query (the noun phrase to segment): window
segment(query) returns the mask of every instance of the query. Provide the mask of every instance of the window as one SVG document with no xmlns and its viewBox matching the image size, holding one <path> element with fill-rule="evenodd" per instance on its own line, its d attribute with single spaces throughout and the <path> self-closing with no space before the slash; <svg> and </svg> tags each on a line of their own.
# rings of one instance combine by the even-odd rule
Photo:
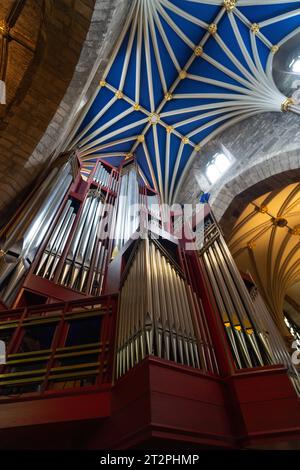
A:
<svg viewBox="0 0 300 470">
<path fill-rule="evenodd" d="M 206 171 L 206 175 L 210 183 L 213 184 L 226 172 L 231 165 L 232 162 L 230 160 L 226 155 L 222 153 L 219 153 L 214 156 L 212 160 L 208 165 Z"/>
<path fill-rule="evenodd" d="M 295 57 L 290 64 L 290 68 L 293 73 L 300 73 L 300 55 L 296 57 Z"/>
</svg>

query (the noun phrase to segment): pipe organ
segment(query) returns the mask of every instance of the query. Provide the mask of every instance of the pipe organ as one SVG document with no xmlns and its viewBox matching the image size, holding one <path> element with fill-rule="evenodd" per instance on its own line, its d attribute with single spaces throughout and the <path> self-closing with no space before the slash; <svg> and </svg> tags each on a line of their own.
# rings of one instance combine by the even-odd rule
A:
<svg viewBox="0 0 300 470">
<path fill-rule="evenodd" d="M 286 364 L 289 374 L 299 394 L 300 394 L 300 378 L 298 372 L 292 363 L 289 353 L 256 287 L 251 282 L 249 291 L 236 266 L 218 226 L 211 213 L 205 220 L 204 235 L 204 241 L 199 250 L 199 255 L 210 285 L 231 351 L 234 362 L 237 369 L 261 367 L 273 364 Z"/>
<path fill-rule="evenodd" d="M 222 409 L 224 400 L 238 400 L 242 393 L 238 383 L 245 380 L 256 394 L 255 380 L 260 372 L 265 375 L 272 374 L 280 381 L 285 373 L 290 387 L 300 395 L 299 374 L 284 343 L 255 286 L 248 280 L 243 280 L 228 249 L 219 227 L 207 205 L 203 216 L 204 240 L 195 250 L 182 239 L 176 238 L 173 224 L 175 214 L 170 213 L 170 221 L 163 221 L 159 195 L 142 180 L 134 159 L 126 160 L 117 168 L 95 157 L 95 164 L 87 178 L 83 178 L 80 171 L 82 164 L 76 155 L 53 167 L 1 233 L 0 274 L 0 340 L 5 342 L 7 350 L 7 363 L 0 366 L 0 407 L 2 399 L 26 396 L 30 393 L 45 401 L 49 394 L 64 392 L 64 400 L 70 390 L 76 388 L 76 398 L 80 389 L 86 401 L 86 394 L 113 394 L 119 387 L 137 391 L 156 376 L 155 387 L 163 386 L 162 396 L 166 395 L 166 387 L 176 389 L 178 396 L 173 400 L 173 390 L 169 390 L 170 407 L 176 407 L 188 389 L 178 390 L 183 376 L 194 390 L 185 406 L 193 407 L 202 391 L 211 390 L 203 399 L 203 403 L 191 413 L 191 420 L 213 400 L 222 400 L 213 405 L 213 414 Z M 230 408 L 241 414 L 242 405 L 231 402 Z M 219 420 L 209 411 L 206 422 L 213 423 Z M 227 396 L 228 380 L 235 391 Z M 161 369 L 173 380 L 162 380 Z M 105 417 L 111 416 L 111 407 L 107 405 Z M 148 371 L 149 376 L 139 378 L 142 370 Z M 222 421 L 228 411 L 222 411 Z M 219 427 L 212 432 L 218 436 Z M 124 400 L 130 400 L 124 391 Z M 197 387 L 202 379 L 203 387 Z"/>
</svg>

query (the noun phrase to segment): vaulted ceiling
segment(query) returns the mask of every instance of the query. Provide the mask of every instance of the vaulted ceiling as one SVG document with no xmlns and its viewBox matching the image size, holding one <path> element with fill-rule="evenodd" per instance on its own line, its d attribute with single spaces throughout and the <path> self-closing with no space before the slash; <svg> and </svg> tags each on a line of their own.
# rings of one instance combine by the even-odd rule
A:
<svg viewBox="0 0 300 470">
<path fill-rule="evenodd" d="M 300 31 L 300 1 L 288 0 L 132 0 L 132 7 L 113 54 L 93 99 L 86 105 L 70 139 L 70 147 L 77 147 L 84 165 L 83 172 L 88 174 L 96 158 L 101 157 L 116 165 L 134 153 L 145 180 L 159 191 L 164 202 L 173 202 L 191 164 L 195 158 L 201 158 L 201 148 L 217 134 L 233 124 L 259 113 L 292 111 L 300 115 L 300 107 L 278 90 L 272 76 L 272 62 L 281 45 Z"/>
<path fill-rule="evenodd" d="M 285 329 L 283 318 L 283 310 L 288 305 L 289 311 L 293 312 L 292 306 L 297 307 L 295 322 L 299 324 L 300 300 L 300 292 L 299 288 L 300 276 L 300 183 L 295 183 L 286 187 L 269 192 L 252 201 L 243 212 L 237 221 L 233 229 L 228 243 L 231 251 L 240 270 L 251 274 L 266 302 L 277 324 L 284 333 Z"/>
</svg>

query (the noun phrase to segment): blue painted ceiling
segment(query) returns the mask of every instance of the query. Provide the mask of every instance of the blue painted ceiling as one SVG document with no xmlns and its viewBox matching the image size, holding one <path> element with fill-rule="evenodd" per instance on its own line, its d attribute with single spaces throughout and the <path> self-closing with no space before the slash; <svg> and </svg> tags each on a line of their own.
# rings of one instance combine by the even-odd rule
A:
<svg viewBox="0 0 300 470">
<path fill-rule="evenodd" d="M 299 107 L 291 102 L 277 89 L 272 76 L 272 59 L 282 44 L 300 30 L 300 1 L 290 0 L 132 0 L 131 9 L 122 33 L 95 95 L 85 108 L 82 118 L 75 131 L 71 147 L 77 146 L 84 165 L 83 172 L 88 173 L 96 158 L 104 158 L 116 166 L 125 158 L 134 154 L 145 180 L 159 191 L 164 202 L 173 202 L 176 198 L 176 193 L 193 159 L 201 157 L 201 148 L 214 136 L 236 122 L 261 112 L 290 110 L 299 113 Z"/>
</svg>

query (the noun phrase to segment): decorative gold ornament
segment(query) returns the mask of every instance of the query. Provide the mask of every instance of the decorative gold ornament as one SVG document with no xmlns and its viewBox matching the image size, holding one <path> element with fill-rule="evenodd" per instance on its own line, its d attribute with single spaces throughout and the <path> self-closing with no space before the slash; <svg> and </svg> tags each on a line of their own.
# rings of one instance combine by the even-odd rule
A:
<svg viewBox="0 0 300 470">
<path fill-rule="evenodd" d="M 115 94 L 116 98 L 118 99 L 122 99 L 123 97 L 124 96 L 122 91 L 120 90 L 118 90 Z"/>
<path fill-rule="evenodd" d="M 127 153 L 125 157 L 125 160 L 128 160 L 132 158 L 133 156 L 133 154 L 131 153 Z"/>
<path fill-rule="evenodd" d="M 172 100 L 173 97 L 171 93 L 169 92 L 168 91 L 165 95 L 165 100 L 168 101 Z"/>
<path fill-rule="evenodd" d="M 289 232 L 293 235 L 299 236 L 300 234 L 300 227 L 296 227 L 294 228 L 289 230 Z"/>
<path fill-rule="evenodd" d="M 0 249 L 0 258 L 5 256 L 6 254 L 6 252 L 4 250 Z"/>
<path fill-rule="evenodd" d="M 189 141 L 188 137 L 183 137 L 182 140 L 183 144 L 188 144 L 189 142 Z"/>
<path fill-rule="evenodd" d="M 258 23 L 253 23 L 251 26 L 251 31 L 255 34 L 257 34 L 259 32 L 260 28 L 260 27 Z"/>
<path fill-rule="evenodd" d="M 259 208 L 259 212 L 264 214 L 265 213 L 269 212 L 268 211 L 268 207 L 265 205 L 261 205 Z"/>
<path fill-rule="evenodd" d="M 201 151 L 201 147 L 199 144 L 195 146 L 195 150 L 196 152 L 200 152 Z"/>
<path fill-rule="evenodd" d="M 211 35 L 215 35 L 217 32 L 217 24 L 213 23 L 211 25 L 210 23 L 208 30 Z"/>
<path fill-rule="evenodd" d="M 280 217 L 276 217 L 272 218 L 272 221 L 273 225 L 281 228 L 285 227 L 289 224 L 288 223 L 287 219 Z"/>
<path fill-rule="evenodd" d="M 248 249 L 252 251 L 256 246 L 254 242 L 249 241 L 247 244 Z"/>
<path fill-rule="evenodd" d="M 0 34 L 4 36 L 7 36 L 9 33 L 10 29 L 8 23 L 4 20 L 6 19 L 2 19 L 1 21 L 0 19 Z"/>
<path fill-rule="evenodd" d="M 294 100 L 291 98 L 286 98 L 286 100 L 282 103 L 281 108 L 282 112 L 288 112 L 290 107 L 290 106 L 295 104 Z"/>
<path fill-rule="evenodd" d="M 106 85 L 106 81 L 102 79 L 99 83 L 99 84 L 101 87 L 105 87 Z"/>
<path fill-rule="evenodd" d="M 133 108 L 135 111 L 139 111 L 141 108 L 140 104 L 139 103 L 135 103 L 133 106 Z"/>
<path fill-rule="evenodd" d="M 143 135 L 139 135 L 137 138 L 137 139 L 139 143 L 143 143 L 145 140 L 145 136 Z"/>
<path fill-rule="evenodd" d="M 237 0 L 224 0 L 224 1 L 223 5 L 227 12 L 229 12 L 233 11 L 236 6 Z"/>
<path fill-rule="evenodd" d="M 200 57 L 203 53 L 203 47 L 201 46 L 197 46 L 194 51 L 194 53 L 196 57 Z"/>
<path fill-rule="evenodd" d="M 187 76 L 187 72 L 185 70 L 181 70 L 179 74 L 180 79 L 185 79 Z"/>
<path fill-rule="evenodd" d="M 271 49 L 271 52 L 274 54 L 278 52 L 279 48 L 279 46 L 277 45 L 273 45 Z"/>
<path fill-rule="evenodd" d="M 173 132 L 174 128 L 173 126 L 167 126 L 166 128 L 166 132 L 170 134 Z"/>
<path fill-rule="evenodd" d="M 158 124 L 159 120 L 160 120 L 160 116 L 159 115 L 155 113 L 151 113 L 149 117 L 149 120 L 152 125 L 154 125 Z"/>
</svg>

